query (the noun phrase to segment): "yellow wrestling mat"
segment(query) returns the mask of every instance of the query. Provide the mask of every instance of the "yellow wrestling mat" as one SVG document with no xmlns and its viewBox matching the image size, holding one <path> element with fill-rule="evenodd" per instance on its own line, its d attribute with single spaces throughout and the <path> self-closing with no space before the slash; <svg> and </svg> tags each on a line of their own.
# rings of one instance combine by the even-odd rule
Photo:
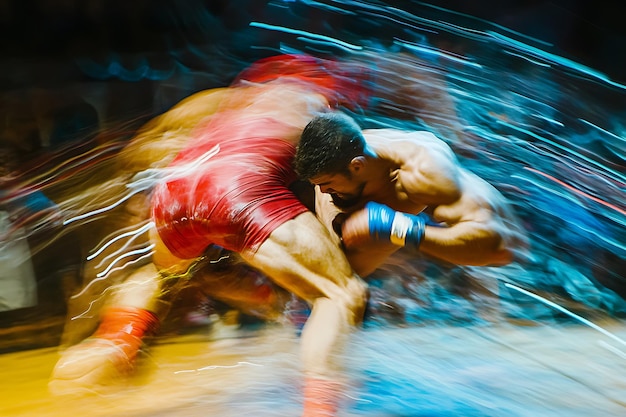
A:
<svg viewBox="0 0 626 417">
<path fill-rule="evenodd" d="M 603 326 L 610 334 L 579 325 L 561 326 L 512 326 L 437 327 L 363 330 L 355 335 L 348 361 L 352 383 L 340 416 L 507 416 L 584 416 L 626 416 L 626 344 L 626 324 L 611 323 Z M 293 329 L 279 326 L 268 326 L 246 337 L 212 340 L 209 332 L 158 339 L 141 361 L 140 372 L 124 385 L 110 387 L 105 391 L 77 396 L 52 396 L 47 389 L 48 378 L 58 356 L 57 349 L 42 349 L 0 355 L 0 366 L 2 370 L 0 416 L 64 417 L 68 416 L 147 417 L 174 416 L 178 417 L 209 416 L 217 417 L 264 416 L 298 417 L 300 409 L 299 385 L 300 377 L 297 366 L 298 339 Z"/>
</svg>

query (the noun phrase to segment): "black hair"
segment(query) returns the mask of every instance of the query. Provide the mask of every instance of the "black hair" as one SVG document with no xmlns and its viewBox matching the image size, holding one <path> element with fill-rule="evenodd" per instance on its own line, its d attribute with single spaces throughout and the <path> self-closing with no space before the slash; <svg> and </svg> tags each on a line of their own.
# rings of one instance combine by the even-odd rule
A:
<svg viewBox="0 0 626 417">
<path fill-rule="evenodd" d="M 309 122 L 304 129 L 298 145 L 294 161 L 294 167 L 300 178 L 307 180 L 323 174 L 346 173 L 350 162 L 353 158 L 364 154 L 366 144 L 360 127 L 352 118 L 345 114 L 338 112 L 331 112 L 318 115 Z"/>
</svg>

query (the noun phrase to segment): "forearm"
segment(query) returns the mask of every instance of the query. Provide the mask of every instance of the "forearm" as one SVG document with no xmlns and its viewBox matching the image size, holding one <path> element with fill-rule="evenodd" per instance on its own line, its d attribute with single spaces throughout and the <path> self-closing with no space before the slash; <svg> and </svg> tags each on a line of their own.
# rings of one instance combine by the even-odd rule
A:
<svg viewBox="0 0 626 417">
<path fill-rule="evenodd" d="M 426 226 L 423 239 L 419 247 L 420 252 L 427 254 L 436 258 L 460 265 L 482 266 L 487 265 L 502 265 L 511 262 L 513 257 L 512 250 L 506 246 L 500 233 L 482 224 L 475 222 L 465 222 L 449 227 Z"/>
<path fill-rule="evenodd" d="M 361 274 L 368 274 L 395 250 L 406 246 L 409 250 L 418 251 L 449 262 L 461 265 L 502 265 L 512 261 L 513 255 L 511 246 L 504 243 L 509 240 L 502 237 L 507 233 L 504 229 L 498 230 L 493 223 L 465 221 L 457 223 L 450 227 L 433 225 L 425 214 L 413 215 L 397 212 L 386 206 L 375 203 L 368 203 L 364 209 L 351 216 L 342 224 L 342 235 L 345 248 L 352 267 Z"/>
</svg>

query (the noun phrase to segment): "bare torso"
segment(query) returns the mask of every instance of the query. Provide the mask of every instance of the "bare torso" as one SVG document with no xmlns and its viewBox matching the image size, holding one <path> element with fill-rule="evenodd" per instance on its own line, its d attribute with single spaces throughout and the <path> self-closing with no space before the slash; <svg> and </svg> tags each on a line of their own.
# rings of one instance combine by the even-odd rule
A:
<svg viewBox="0 0 626 417">
<path fill-rule="evenodd" d="M 400 211 L 416 214 L 428 207 L 432 210 L 436 222 L 453 224 L 465 221 L 487 221 L 491 218 L 508 215 L 504 209 L 506 202 L 503 196 L 491 185 L 473 173 L 460 166 L 448 145 L 428 132 L 407 132 L 388 129 L 364 130 L 368 144 L 380 158 L 389 161 L 392 166 L 388 181 L 391 191 L 362 196 L 366 199 L 371 199 Z"/>
<path fill-rule="evenodd" d="M 510 248 L 516 247 L 523 238 L 516 219 L 504 196 L 486 181 L 460 166 L 447 144 L 428 132 L 408 132 L 389 129 L 376 129 L 363 132 L 369 147 L 376 153 L 375 162 L 382 174 L 369 182 L 362 195 L 361 202 L 348 212 L 359 210 L 367 201 L 374 201 L 388 206 L 397 211 L 414 214 L 427 211 L 434 222 L 442 227 L 428 227 L 425 239 L 420 247 L 421 252 L 455 263 L 474 265 L 492 265 L 505 264 L 511 261 L 512 255 Z M 370 273 L 399 248 L 384 242 L 366 242 L 358 256 L 349 257 L 354 267 L 362 274 Z M 321 194 L 318 189 L 316 209 L 324 224 L 331 228 L 335 217 L 342 211 L 335 207 L 328 194 Z M 477 241 L 476 250 L 468 250 L 466 243 L 471 240 Z"/>
</svg>

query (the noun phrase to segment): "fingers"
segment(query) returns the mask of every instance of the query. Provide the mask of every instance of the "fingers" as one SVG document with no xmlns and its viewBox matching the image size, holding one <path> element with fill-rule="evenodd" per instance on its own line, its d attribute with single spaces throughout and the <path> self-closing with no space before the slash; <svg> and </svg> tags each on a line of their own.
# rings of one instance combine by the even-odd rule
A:
<svg viewBox="0 0 626 417">
<path fill-rule="evenodd" d="M 361 209 L 346 217 L 341 226 L 341 234 L 345 248 L 348 249 L 365 244 L 371 241 L 368 219 L 368 214 L 366 209 Z"/>
</svg>

